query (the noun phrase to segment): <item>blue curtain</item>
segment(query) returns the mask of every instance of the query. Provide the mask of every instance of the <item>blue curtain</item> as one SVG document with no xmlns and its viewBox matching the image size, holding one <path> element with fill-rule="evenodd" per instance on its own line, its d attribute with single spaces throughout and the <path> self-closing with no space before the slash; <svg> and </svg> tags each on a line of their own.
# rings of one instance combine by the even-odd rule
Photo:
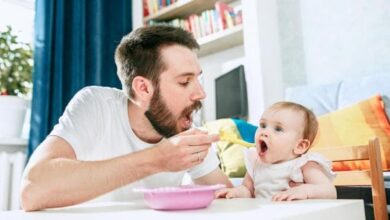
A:
<svg viewBox="0 0 390 220">
<path fill-rule="evenodd" d="M 114 51 L 122 36 L 132 31 L 131 0 L 36 0 L 35 34 L 34 51 L 33 97 L 32 102 L 31 126 L 28 151 L 29 156 L 50 132 L 62 114 L 67 104 L 75 93 L 82 88 L 89 85 L 100 85 L 120 88 L 120 83 L 117 77 L 114 59 Z"/>
</svg>

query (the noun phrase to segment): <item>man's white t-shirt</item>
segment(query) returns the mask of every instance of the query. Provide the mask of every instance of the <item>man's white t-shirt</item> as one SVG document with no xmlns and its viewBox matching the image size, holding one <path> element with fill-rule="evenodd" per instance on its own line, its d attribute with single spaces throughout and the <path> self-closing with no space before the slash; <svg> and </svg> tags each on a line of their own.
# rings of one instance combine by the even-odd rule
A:
<svg viewBox="0 0 390 220">
<path fill-rule="evenodd" d="M 87 161 L 103 160 L 142 150 L 152 146 L 151 144 L 144 142 L 137 137 L 132 130 L 128 117 L 128 100 L 123 91 L 114 88 L 91 86 L 83 89 L 77 93 L 69 103 L 59 121 L 50 134 L 65 139 L 73 148 L 78 160 Z M 137 198 L 141 198 L 143 194 L 133 192 L 131 188 L 140 187 L 152 187 L 177 186 L 181 184 L 184 174 L 187 172 L 191 178 L 195 179 L 204 176 L 217 168 L 219 163 L 214 150 L 210 148 L 209 152 L 204 162 L 188 170 L 177 172 L 165 172 L 152 175 L 103 195 L 96 200 L 101 201 L 129 201 Z"/>
</svg>

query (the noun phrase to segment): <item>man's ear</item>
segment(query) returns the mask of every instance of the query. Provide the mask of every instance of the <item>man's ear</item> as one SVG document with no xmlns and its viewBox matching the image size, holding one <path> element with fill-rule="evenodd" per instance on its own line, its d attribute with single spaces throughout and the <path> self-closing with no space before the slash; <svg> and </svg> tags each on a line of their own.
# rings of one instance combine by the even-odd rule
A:
<svg viewBox="0 0 390 220">
<path fill-rule="evenodd" d="M 153 86 L 151 81 L 141 76 L 137 76 L 133 79 L 132 84 L 132 88 L 135 94 L 135 98 L 139 100 L 140 101 L 148 101 L 152 98 L 154 90 Z"/>
<path fill-rule="evenodd" d="M 294 154 L 299 155 L 301 155 L 305 153 L 309 148 L 311 143 L 310 142 L 308 139 L 301 139 L 298 143 L 294 148 Z"/>
</svg>

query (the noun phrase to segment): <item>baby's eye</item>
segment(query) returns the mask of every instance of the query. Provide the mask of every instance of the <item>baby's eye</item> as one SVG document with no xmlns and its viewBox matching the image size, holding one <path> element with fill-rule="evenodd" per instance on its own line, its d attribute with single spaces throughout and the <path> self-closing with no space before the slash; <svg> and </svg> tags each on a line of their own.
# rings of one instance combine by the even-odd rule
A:
<svg viewBox="0 0 390 220">
<path fill-rule="evenodd" d="M 259 124 L 261 129 L 262 127 L 263 129 L 266 128 L 266 124 L 265 123 L 261 123 Z"/>
<path fill-rule="evenodd" d="M 284 131 L 283 130 L 283 128 L 279 126 L 276 126 L 275 129 L 275 131 L 280 132 Z"/>
</svg>

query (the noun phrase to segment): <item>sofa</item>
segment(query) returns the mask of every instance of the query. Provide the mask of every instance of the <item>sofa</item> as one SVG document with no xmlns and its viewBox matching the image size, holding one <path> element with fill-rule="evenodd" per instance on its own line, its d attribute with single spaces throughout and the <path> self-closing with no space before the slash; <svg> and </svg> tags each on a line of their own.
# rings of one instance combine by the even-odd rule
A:
<svg viewBox="0 0 390 220">
<path fill-rule="evenodd" d="M 285 98 L 287 101 L 291 101 L 299 103 L 309 108 L 318 116 L 334 111 L 353 104 L 370 97 L 376 94 L 380 94 L 384 98 L 386 115 L 390 115 L 390 74 L 376 74 L 357 78 L 349 79 L 330 84 L 318 85 L 310 85 L 291 87 L 286 89 Z"/>
</svg>

